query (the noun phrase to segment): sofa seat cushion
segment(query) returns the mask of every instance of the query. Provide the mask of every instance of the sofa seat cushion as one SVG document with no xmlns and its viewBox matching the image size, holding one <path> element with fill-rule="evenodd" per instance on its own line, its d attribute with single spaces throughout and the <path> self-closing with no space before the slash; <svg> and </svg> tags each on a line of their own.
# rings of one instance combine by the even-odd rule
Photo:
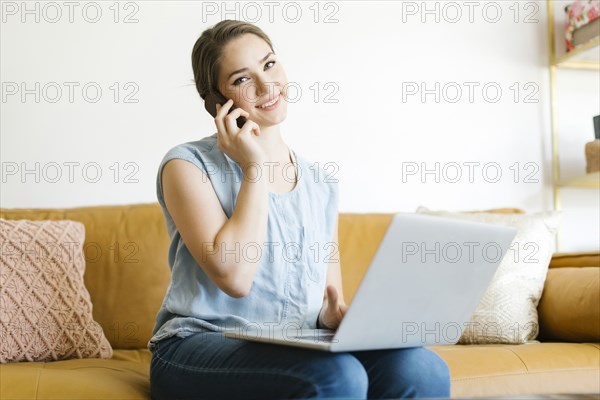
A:
<svg viewBox="0 0 600 400">
<path fill-rule="evenodd" d="M 0 364 L 1 389 L 0 394 L 0 399 L 146 399 L 150 399 L 149 382 L 149 373 L 151 354 L 147 349 L 131 350 L 114 349 L 112 359 L 76 359 L 48 362 L 27 362 Z"/>
<path fill-rule="evenodd" d="M 541 343 L 533 342 L 521 345 L 492 344 L 476 345 L 428 346 L 448 363 L 451 374 L 451 397 L 471 397 L 563 393 L 585 393 L 600 392 L 598 377 L 600 373 L 600 343 Z M 149 373 L 151 354 L 147 349 L 131 350 L 114 349 L 113 359 L 83 359 L 48 362 L 25 362 L 0 365 L 1 388 L 0 399 L 149 399 Z"/>
<path fill-rule="evenodd" d="M 432 346 L 428 347 L 442 357 L 447 363 L 450 369 L 452 382 L 451 387 L 451 397 L 476 397 L 567 393 L 600 393 L 600 343 L 582 343 L 534 342 L 519 345 L 499 344 Z"/>
</svg>

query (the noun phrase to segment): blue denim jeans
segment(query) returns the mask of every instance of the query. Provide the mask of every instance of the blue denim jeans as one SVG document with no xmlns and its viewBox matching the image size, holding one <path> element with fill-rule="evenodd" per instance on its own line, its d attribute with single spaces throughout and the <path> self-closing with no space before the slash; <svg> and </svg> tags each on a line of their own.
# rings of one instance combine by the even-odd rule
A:
<svg viewBox="0 0 600 400">
<path fill-rule="evenodd" d="M 153 352 L 150 370 L 151 400 L 176 399 L 252 399 L 328 398 L 355 398 L 450 397 L 450 379 L 448 365 L 433 351 L 423 347 L 334 353 L 288 346 L 226 338 L 219 332 L 195 333 L 185 338 L 174 336 L 160 341 Z"/>
</svg>

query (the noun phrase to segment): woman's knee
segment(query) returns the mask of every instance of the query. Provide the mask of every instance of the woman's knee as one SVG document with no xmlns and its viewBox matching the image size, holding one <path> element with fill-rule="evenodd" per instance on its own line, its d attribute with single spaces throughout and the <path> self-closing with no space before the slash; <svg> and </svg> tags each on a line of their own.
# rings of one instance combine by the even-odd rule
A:
<svg viewBox="0 0 600 400">
<path fill-rule="evenodd" d="M 441 396 L 450 397 L 450 385 L 451 381 L 449 368 L 446 362 L 435 352 L 429 349 L 423 348 L 424 354 L 428 354 L 423 357 L 427 362 L 425 366 L 430 372 L 429 379 L 430 383 L 429 387 L 436 388 L 436 397 L 443 397 Z"/>
<path fill-rule="evenodd" d="M 406 383 L 411 389 L 417 397 L 450 397 L 450 373 L 448 365 L 438 354 L 431 350 L 423 347 L 418 347 L 404 350 L 407 352 L 402 363 L 402 373 L 406 375 L 408 379 Z"/>
<path fill-rule="evenodd" d="M 391 350 L 371 356 L 365 361 L 369 364 L 372 385 L 369 389 L 369 397 L 380 398 L 399 397 L 450 397 L 450 376 L 449 369 L 445 361 L 434 352 L 424 347 Z"/>
<path fill-rule="evenodd" d="M 363 365 L 353 355 L 346 353 L 329 354 L 325 353 L 317 362 L 312 363 L 311 369 L 314 375 L 312 379 L 315 384 L 316 392 L 316 397 L 332 397 L 355 398 L 366 399 L 369 385 L 369 381 L 367 373 Z"/>
</svg>

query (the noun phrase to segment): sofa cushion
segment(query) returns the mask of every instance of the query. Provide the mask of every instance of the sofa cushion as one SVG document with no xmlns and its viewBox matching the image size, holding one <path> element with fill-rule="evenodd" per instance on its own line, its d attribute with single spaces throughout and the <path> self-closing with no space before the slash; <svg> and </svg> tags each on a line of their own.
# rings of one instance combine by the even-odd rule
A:
<svg viewBox="0 0 600 400">
<path fill-rule="evenodd" d="M 429 346 L 447 362 L 451 372 L 451 397 L 456 398 L 514 395 L 562 393 L 590 393 L 600 391 L 598 378 L 600 361 L 600 348 L 599 344 L 532 343 L 523 345 L 505 345 L 501 344 L 437 346 Z M 149 368 L 152 354 L 146 349 L 134 350 L 115 350 L 112 359 L 93 359 L 58 361 L 54 362 L 18 363 L 0 365 L 0 399 L 100 399 L 149 399 Z"/>
<path fill-rule="evenodd" d="M 507 214 L 503 215 L 488 213 L 468 213 L 441 211 L 432 211 L 420 206 L 417 212 L 424 214 L 517 228 L 517 234 L 501 262 L 492 280 L 472 315 L 469 328 L 465 329 L 458 343 L 508 343 L 519 344 L 536 338 L 539 333 L 537 308 L 542 292 L 549 264 L 555 248 L 555 234 L 558 227 L 559 214 L 555 212 L 547 212 L 531 214 Z"/>
<path fill-rule="evenodd" d="M 563 393 L 600 393 L 600 343 L 541 343 L 533 341 L 526 344 L 515 345 L 501 344 L 429 346 L 448 363 L 451 375 L 451 396 L 455 398 L 539 395 Z"/>
<path fill-rule="evenodd" d="M 27 361 L 50 361 L 77 358 L 111 358 L 112 349 L 100 326 L 93 318 L 90 296 L 84 284 L 85 260 L 83 254 L 85 231 L 84 225 L 75 221 L 48 221 L 8 220 L 0 218 L 0 236 L 2 247 L 0 251 L 0 363 Z"/>
<path fill-rule="evenodd" d="M 543 293 L 538 308 L 540 324 L 540 340 L 557 340 L 569 342 L 578 342 L 591 341 L 600 342 L 600 267 L 562 267 L 558 268 L 551 268 L 548 272 Z"/>
<path fill-rule="evenodd" d="M 84 359 L 49 362 L 35 362 L 4 364 L 0 365 L 0 374 L 1 378 L 0 393 L 0 399 L 71 399 L 75 400 L 96 399 L 150 399 L 149 378 L 149 370 L 151 354 L 147 349 L 138 350 L 114 350 L 113 359 Z"/>
<path fill-rule="evenodd" d="M 169 284 L 170 274 L 167 258 L 169 243 L 164 217 L 158 203 L 144 204 L 83 207 L 65 209 L 0 209 L 0 217 L 7 219 L 55 220 L 66 219 L 84 223 L 86 235 L 84 247 L 86 266 L 84 280 L 93 304 L 93 317 L 102 327 L 106 336 L 113 348 L 145 348 L 150 338 L 155 319 Z"/>
</svg>

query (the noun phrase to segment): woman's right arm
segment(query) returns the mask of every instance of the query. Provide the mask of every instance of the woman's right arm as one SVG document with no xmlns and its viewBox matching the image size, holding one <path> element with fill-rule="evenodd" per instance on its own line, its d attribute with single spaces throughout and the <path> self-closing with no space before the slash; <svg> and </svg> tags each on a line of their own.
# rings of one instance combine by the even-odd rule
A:
<svg viewBox="0 0 600 400">
<path fill-rule="evenodd" d="M 191 163 L 180 159 L 171 160 L 164 165 L 162 176 L 163 194 L 166 206 L 184 242 L 197 263 L 219 288 L 232 297 L 242 297 L 249 293 L 261 259 L 252 260 L 243 256 L 247 252 L 250 257 L 255 257 L 254 248 L 259 248 L 262 254 L 266 237 L 268 214 L 268 188 L 266 179 L 256 179 L 257 168 L 247 168 L 248 163 L 256 162 L 261 166 L 262 156 L 260 149 L 254 148 L 255 153 L 246 150 L 244 145 L 221 133 L 225 122 L 228 129 L 234 130 L 235 119 L 246 112 L 238 108 L 228 115 L 224 112 L 214 120 L 220 117 L 219 132 L 226 140 L 219 143 L 220 148 L 230 154 L 234 154 L 243 168 L 244 176 L 232 216 L 228 219 L 224 212 L 212 185 L 206 174 Z M 239 134 L 249 135 L 240 140 L 251 140 L 250 131 L 259 127 L 251 121 L 247 121 Z M 237 145 L 235 152 L 227 151 Z"/>
</svg>

